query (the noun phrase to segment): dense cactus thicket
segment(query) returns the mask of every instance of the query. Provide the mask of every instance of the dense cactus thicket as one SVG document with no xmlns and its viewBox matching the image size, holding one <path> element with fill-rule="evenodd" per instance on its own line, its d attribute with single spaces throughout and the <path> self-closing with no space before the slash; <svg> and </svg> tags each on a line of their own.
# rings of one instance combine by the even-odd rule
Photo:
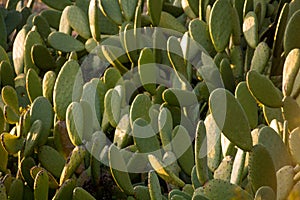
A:
<svg viewBox="0 0 300 200">
<path fill-rule="evenodd" d="M 43 0 L 39 1 L 7 0 L 0 8 L 0 171 L 0 200 L 41 199 L 119 199 L 156 200 L 163 199 L 182 200 L 295 200 L 300 199 L 300 0 L 292 0 Z M 38 12 L 34 9 L 38 3 L 47 8 Z"/>
</svg>

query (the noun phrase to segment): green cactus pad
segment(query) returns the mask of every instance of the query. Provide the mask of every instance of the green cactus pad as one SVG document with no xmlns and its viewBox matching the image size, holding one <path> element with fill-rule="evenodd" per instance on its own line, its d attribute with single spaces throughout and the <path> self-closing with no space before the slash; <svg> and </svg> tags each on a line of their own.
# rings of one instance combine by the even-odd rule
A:
<svg viewBox="0 0 300 200">
<path fill-rule="evenodd" d="M 86 15 L 79 7 L 75 6 L 67 6 L 64 11 L 65 13 L 66 11 L 66 17 L 71 28 L 75 31 L 82 37 L 86 39 L 89 39 L 91 36 L 90 28 L 89 27 L 89 23 L 88 19 Z"/>
<path fill-rule="evenodd" d="M 60 51 L 64 52 L 81 51 L 85 49 L 85 48 L 84 44 L 77 40 L 71 36 L 61 32 L 53 32 L 49 35 L 48 40 L 49 44 L 54 48 Z"/>
<path fill-rule="evenodd" d="M 255 49 L 258 44 L 259 39 L 258 34 L 258 29 L 259 23 L 255 12 L 251 11 L 247 13 L 244 19 L 243 26 L 243 30 L 244 36 L 246 40 L 248 45 L 252 48 Z"/>
<path fill-rule="evenodd" d="M 124 158 L 125 162 L 127 162 L 127 169 L 130 169 L 130 172 L 134 172 L 133 173 L 137 171 L 141 171 L 146 169 L 148 163 L 146 158 L 145 154 L 140 154 L 139 152 L 131 153 L 126 155 L 124 151 L 122 151 L 122 154 Z M 137 164 L 138 162 L 138 166 Z"/>
<path fill-rule="evenodd" d="M 115 127 L 118 125 L 120 118 L 121 106 L 121 102 L 122 100 L 120 96 L 116 90 L 115 89 L 111 89 L 106 92 L 104 100 L 105 110 L 109 121 L 112 126 Z"/>
<path fill-rule="evenodd" d="M 16 76 L 15 79 L 15 88 L 21 87 L 25 87 L 26 85 L 26 78 L 25 74 L 22 73 L 22 74 Z"/>
<path fill-rule="evenodd" d="M 103 77 L 103 81 L 108 89 L 114 88 L 117 84 L 118 85 L 122 84 L 123 80 L 123 79 L 120 73 L 117 69 L 113 68 L 108 68 L 104 73 Z"/>
<path fill-rule="evenodd" d="M 48 10 L 45 10 L 41 11 L 40 15 L 44 17 L 47 21 L 50 26 L 51 27 L 57 30 L 58 29 L 59 29 L 60 18 L 62 13 L 61 12 L 56 10 L 51 10 L 52 9 Z"/>
<path fill-rule="evenodd" d="M 144 94 L 140 94 L 136 96 L 132 103 L 130 110 L 130 122 L 132 126 L 133 124 L 133 123 L 136 119 L 141 118 L 147 121 L 148 122 L 150 122 L 149 110 L 152 104 L 150 98 L 146 95 Z"/>
<path fill-rule="evenodd" d="M 93 121 L 92 112 L 93 112 L 91 107 L 89 103 L 81 99 L 80 104 L 82 108 L 83 114 L 83 115 L 84 133 L 83 131 L 82 139 L 86 141 L 91 141 L 93 132 Z"/>
<path fill-rule="evenodd" d="M 35 70 L 36 70 L 37 73 L 39 73 L 39 69 L 37 67 L 32 61 L 31 56 L 31 52 L 32 46 L 36 44 L 43 45 L 44 45 L 44 41 L 40 34 L 36 31 L 34 30 L 30 30 L 32 31 L 29 31 L 25 39 L 25 43 L 24 58 L 24 71 L 25 73 L 31 68 Z"/>
<path fill-rule="evenodd" d="M 203 21 L 208 21 L 206 13 L 207 9 L 207 7 L 209 4 L 210 3 L 209 0 L 199 0 L 199 14 L 198 12 L 199 16 L 199 19 Z"/>
<path fill-rule="evenodd" d="M 196 169 L 196 165 L 195 165 L 192 170 L 191 175 L 191 182 L 194 189 L 195 187 L 195 190 L 200 187 L 202 186 L 202 185 L 199 180 L 197 174 Z"/>
<path fill-rule="evenodd" d="M 14 135 L 12 135 L 9 133 L 3 133 L 0 135 L 1 139 L 1 142 L 4 148 L 8 153 L 9 154 L 14 154 L 18 153 L 18 151 L 22 150 L 24 146 L 24 139 L 22 138 L 20 138 Z"/>
<path fill-rule="evenodd" d="M 60 186 L 62 186 L 65 181 L 67 181 L 79 166 L 82 162 L 84 159 L 86 152 L 86 150 L 84 146 L 76 146 L 73 150 L 69 159 L 66 163 L 60 175 Z"/>
<path fill-rule="evenodd" d="M 233 95 L 229 91 L 222 89 L 217 89 L 212 92 L 209 100 L 210 110 L 215 121 L 218 126 L 229 140 L 243 150 L 250 151 L 252 147 L 252 140 L 250 132 L 250 128 L 248 120 L 246 114 L 241 105 Z M 237 121 L 241 122 L 237 126 L 231 126 Z M 219 107 L 226 102 L 225 108 Z M 225 109 L 225 114 L 223 113 Z"/>
<path fill-rule="evenodd" d="M 159 24 L 161 16 L 163 5 L 163 1 L 161 0 L 147 0 L 148 11 L 151 19 L 151 21 L 153 25 L 153 26 L 157 26 Z"/>
<path fill-rule="evenodd" d="M 283 72 L 282 90 L 284 95 L 286 96 L 290 96 L 295 95 L 298 93 L 299 89 L 299 85 L 296 84 L 296 80 L 298 80 L 297 75 L 298 77 L 300 65 L 300 49 L 296 49 L 298 48 L 291 50 L 288 54 L 285 61 L 282 74 Z"/>
<path fill-rule="evenodd" d="M 1 13 L 0 16 L 0 46 L 4 47 L 5 50 L 7 47 L 7 31 L 6 27 L 5 20 L 4 16 Z"/>
<path fill-rule="evenodd" d="M 53 121 L 53 112 L 51 103 L 45 98 L 43 97 L 39 97 L 35 99 L 35 100 L 32 104 L 31 110 L 30 111 L 31 119 L 30 119 L 32 124 L 35 120 L 40 120 L 42 121 L 42 125 L 41 136 L 39 139 L 39 145 L 41 145 L 45 144 L 50 133 L 50 128 L 52 127 Z"/>
<path fill-rule="evenodd" d="M 278 23 L 276 27 L 276 30 L 274 38 L 273 49 L 272 48 L 273 56 L 276 57 L 280 57 L 280 55 L 282 52 L 282 45 L 283 39 L 285 35 L 285 29 L 288 22 L 289 8 L 288 2 L 283 5 L 281 12 L 280 10 L 280 15 L 278 19 Z"/>
<path fill-rule="evenodd" d="M 249 179 L 251 183 L 252 187 L 255 193 L 261 186 L 270 186 L 273 190 L 275 193 L 277 190 L 276 172 L 275 170 L 272 158 L 269 153 L 267 149 L 262 145 L 258 144 L 253 147 L 253 148 L 250 154 L 249 161 Z"/>
<path fill-rule="evenodd" d="M 35 70 L 31 69 L 29 69 L 26 75 L 26 88 L 29 98 L 31 102 L 32 103 L 37 97 L 42 96 L 42 88 L 41 81 L 38 75 Z"/>
<path fill-rule="evenodd" d="M 76 187 L 73 191 L 73 198 L 71 199 L 76 200 L 80 200 L 84 199 L 89 200 L 96 200 L 91 194 L 84 189 L 80 187 Z"/>
<path fill-rule="evenodd" d="M 63 120 L 65 119 L 66 115 L 66 111 L 69 105 L 72 101 L 77 101 L 80 99 L 82 91 L 83 80 L 81 71 L 78 63 L 74 60 L 66 62 L 60 71 L 56 80 L 53 93 L 53 100 L 54 110 L 57 115 L 58 119 Z"/>
<path fill-rule="evenodd" d="M 47 172 L 42 170 L 36 175 L 34 183 L 34 199 L 39 200 L 44 200 L 48 199 L 48 194 L 49 178 Z"/>
<path fill-rule="evenodd" d="M 49 71 L 45 73 L 42 83 L 43 96 L 48 99 L 48 100 L 51 104 L 53 101 L 53 91 L 56 79 L 56 73 L 52 71 Z"/>
<path fill-rule="evenodd" d="M 163 164 L 158 158 L 153 155 L 148 155 L 148 158 L 151 165 L 158 175 L 167 182 L 174 185 L 179 187 L 183 187 L 185 184 L 181 179 L 172 172 L 169 168 L 164 166 L 164 162 Z"/>
<path fill-rule="evenodd" d="M 69 136 L 70 139 L 73 145 L 77 146 L 82 144 L 83 135 L 84 131 L 84 116 L 82 106 L 77 102 L 72 102 L 68 107 L 66 113 L 66 123 Z"/>
<path fill-rule="evenodd" d="M 49 146 L 45 145 L 38 149 L 38 158 L 42 166 L 54 176 L 57 178 L 59 178 L 65 164 L 65 159 L 53 148 Z"/>
<path fill-rule="evenodd" d="M 33 18 L 32 22 L 35 27 L 36 25 L 37 30 L 43 39 L 47 39 L 48 36 L 51 32 L 50 25 L 49 25 L 47 20 L 42 16 L 40 15 L 38 15 L 34 17 Z"/>
<path fill-rule="evenodd" d="M 251 70 L 255 70 L 259 72 L 259 73 L 263 73 L 268 63 L 270 56 L 270 49 L 267 44 L 268 43 L 262 42 L 260 43 L 259 43 L 255 49 L 253 57 L 251 63 Z"/>
<path fill-rule="evenodd" d="M 162 162 L 164 163 L 164 167 L 165 166 L 175 174 L 178 176 L 179 176 L 179 171 L 180 173 L 181 169 L 178 164 L 176 156 L 173 151 L 167 151 L 163 156 Z"/>
<path fill-rule="evenodd" d="M 185 90 L 183 90 L 175 88 L 168 88 L 170 89 L 166 89 L 163 93 L 162 96 L 165 102 L 166 102 L 170 105 L 178 106 L 183 107 L 189 106 L 193 105 L 197 103 L 197 99 L 195 94 L 193 92 Z"/>
<path fill-rule="evenodd" d="M 67 11 L 65 8 L 62 13 L 60 18 L 58 31 L 66 34 L 69 35 L 71 34 L 72 30 L 69 24 L 67 17 Z"/>
<path fill-rule="evenodd" d="M 102 52 L 104 56 L 107 61 L 114 67 L 118 70 L 119 70 L 121 74 L 128 72 L 128 70 L 122 63 L 123 60 L 120 59 L 128 60 L 129 59 L 125 56 L 126 52 L 121 48 L 109 45 L 101 45 L 101 54 Z"/>
<path fill-rule="evenodd" d="M 300 0 L 294 0 L 100 0 L 42 0 L 38 2 L 33 0 L 8 0 L 0 11 L 0 59 L 0 199 L 92 199 L 107 198 L 136 200 L 161 199 L 216 200 L 247 199 L 266 200 L 295 199 L 299 196 L 300 164 L 300 118 L 299 114 L 300 96 L 300 40 L 296 37 L 299 27 Z M 202 71 L 194 68 L 196 58 L 201 58 Z M 173 73 L 155 69 L 166 65 Z M 218 80 L 215 84 L 206 78 Z M 213 66 L 213 71 L 206 70 Z"/>
<path fill-rule="evenodd" d="M 229 182 L 231 177 L 231 174 L 233 166 L 233 160 L 231 156 L 226 156 L 222 161 L 217 169 L 215 170 L 214 175 L 214 179 L 218 179 L 223 180 Z"/>
<path fill-rule="evenodd" d="M 0 155 L 2 159 L 1 158 L 0 165 L 0 171 L 2 172 L 6 172 L 7 168 L 8 160 L 8 152 L 7 152 L 1 142 L 0 144 Z"/>
<path fill-rule="evenodd" d="M 178 159 L 178 162 L 181 168 L 186 174 L 190 175 L 193 167 L 194 165 L 194 159 L 190 159 L 195 157 L 194 156 L 194 155 L 190 137 L 188 132 L 185 127 L 181 126 L 183 125 L 179 125 L 174 128 L 174 129 L 172 133 L 172 148 L 174 153 Z"/>
<path fill-rule="evenodd" d="M 255 198 L 253 199 L 258 200 L 274 200 L 276 199 L 276 195 L 271 187 L 267 186 L 263 186 L 261 187 L 257 190 L 255 194 Z"/>
<path fill-rule="evenodd" d="M 17 128 L 17 135 L 19 136 L 23 136 L 27 137 L 27 135 L 30 129 L 32 124 L 31 123 L 31 119 L 30 121 L 31 116 L 30 115 L 30 111 L 28 110 L 27 109 L 26 113 L 22 113 L 22 114 L 19 119 L 19 125 L 21 129 L 22 130 L 18 130 Z"/>
<path fill-rule="evenodd" d="M 231 14 L 233 19 L 232 26 L 232 34 L 231 38 L 234 45 L 239 46 L 241 43 L 241 38 L 242 32 L 241 23 L 242 17 L 240 17 L 240 12 L 239 14 L 235 6 L 237 4 L 234 2 L 239 2 L 241 1 L 234 1 L 233 5 L 234 7 L 234 9 L 232 9 L 232 13 Z M 243 1 L 241 2 L 242 4 L 243 2 Z"/>
<path fill-rule="evenodd" d="M 247 86 L 246 82 L 240 82 L 236 88 L 235 92 L 235 96 L 243 108 L 247 116 L 251 129 L 253 129 L 257 126 L 258 120 L 258 108 L 255 100 L 251 94 Z"/>
<path fill-rule="evenodd" d="M 213 55 L 215 51 L 214 47 L 211 40 L 209 32 L 209 28 L 207 24 L 203 21 L 198 19 L 193 19 L 189 24 L 189 33 L 192 39 L 196 41 L 199 44 L 211 55 Z M 197 34 L 201 32 L 203 34 Z"/>
<path fill-rule="evenodd" d="M 98 184 L 100 183 L 101 169 L 100 170 L 101 164 L 101 162 L 94 156 L 92 155 L 98 155 L 101 153 L 105 146 L 103 139 L 100 137 L 104 135 L 104 134 L 99 133 L 95 132 L 93 135 L 93 142 L 91 150 L 90 164 L 91 170 L 91 176 L 93 183 Z"/>
<path fill-rule="evenodd" d="M 300 149 L 300 145 L 299 141 L 300 135 L 300 129 L 299 127 L 295 129 L 290 133 L 289 140 L 289 145 L 290 151 L 294 161 L 299 164 L 300 162 L 300 153 L 299 155 Z"/>
<path fill-rule="evenodd" d="M 10 35 L 15 29 L 16 31 L 16 27 L 17 29 L 22 20 L 22 16 L 21 12 L 19 12 L 15 10 L 12 10 L 8 12 L 6 17 L 5 20 L 7 35 Z"/>
<path fill-rule="evenodd" d="M 20 163 L 20 171 L 22 176 L 27 183 L 31 188 L 31 190 L 34 184 L 34 180 L 31 175 L 30 173 L 30 169 L 36 165 L 35 160 L 31 157 L 26 157 L 28 158 L 23 158 Z"/>
<path fill-rule="evenodd" d="M 289 154 L 285 144 L 283 143 L 281 138 L 272 128 L 268 127 L 264 127 L 260 129 L 258 139 L 258 143 L 263 145 L 269 153 L 273 161 L 274 166 L 276 171 L 280 169 L 282 167 L 286 165 L 290 165 L 292 162 Z"/>
<path fill-rule="evenodd" d="M 181 2 L 181 4 L 185 13 L 192 19 L 197 17 L 195 16 L 198 16 L 199 12 L 199 1 L 197 0 L 185 0 Z"/>
<path fill-rule="evenodd" d="M 138 53 L 137 48 L 138 50 L 138 45 L 140 45 L 143 43 L 141 39 L 139 39 L 138 33 L 134 33 L 138 31 L 134 31 L 133 29 L 134 27 L 135 26 L 130 23 L 126 24 L 124 24 L 124 29 L 122 26 L 122 32 L 123 30 L 121 41 L 122 45 L 123 45 L 127 55 L 129 59 L 132 63 L 136 63 L 138 59 Z"/>
<path fill-rule="evenodd" d="M 3 132 L 6 127 L 5 128 L 6 124 L 4 114 L 2 108 L 0 108 L 0 132 Z"/>
<path fill-rule="evenodd" d="M 115 145 L 111 145 L 108 153 L 110 170 L 116 183 L 122 191 L 129 195 L 133 195 L 134 193 L 134 189 L 130 179 L 124 159 L 122 156 L 122 155 Z"/>
<path fill-rule="evenodd" d="M 233 93 L 235 89 L 235 82 L 233 72 L 231 68 L 231 66 L 230 62 L 227 58 L 223 58 L 220 64 L 220 71 L 221 75 L 224 85 L 225 88 Z"/>
<path fill-rule="evenodd" d="M 156 92 L 156 71 L 155 58 L 153 53 L 150 49 L 146 48 L 144 48 L 141 52 L 138 62 L 138 71 L 140 76 L 141 82 L 143 86 L 146 90 L 152 94 L 155 94 Z"/>
<path fill-rule="evenodd" d="M 94 40 L 100 42 L 101 38 L 101 19 L 100 21 L 101 15 L 100 4 L 99 0 L 91 0 L 89 4 L 89 9 L 88 14 L 90 30 L 92 36 Z"/>
<path fill-rule="evenodd" d="M 28 26 L 24 26 L 17 34 L 15 40 L 15 41 L 13 45 L 13 63 L 15 67 L 14 68 L 17 75 L 23 72 L 24 68 L 24 58 L 25 54 L 24 47 L 25 40 L 28 30 L 29 32 L 29 28 Z"/>
<path fill-rule="evenodd" d="M 3 101 L 6 105 L 10 106 L 10 107 L 15 113 L 19 113 L 19 105 L 17 93 L 15 89 L 13 87 L 9 86 L 5 86 L 4 88 L 3 86 L 1 93 Z"/>
<path fill-rule="evenodd" d="M 86 51 L 90 53 L 94 50 L 95 50 L 96 47 L 97 49 L 97 41 L 94 40 L 94 38 L 92 38 L 88 39 L 85 43 L 85 47 Z"/>
<path fill-rule="evenodd" d="M 72 5 L 72 2 L 69 0 L 42 0 L 43 4 L 44 3 L 51 8 L 62 11 L 66 6 Z"/>
<path fill-rule="evenodd" d="M 270 124 L 273 119 L 277 119 L 278 121 L 283 123 L 284 120 L 283 117 L 281 108 L 271 108 L 263 105 L 263 109 L 264 117 L 267 123 Z"/>
<path fill-rule="evenodd" d="M 182 189 L 182 191 L 190 195 L 191 197 L 193 195 L 194 191 L 194 189 L 192 185 L 190 184 L 186 184 Z"/>
<path fill-rule="evenodd" d="M 203 186 L 204 191 L 203 191 L 205 196 L 209 199 L 221 199 L 225 200 L 236 199 L 242 199 L 249 200 L 253 199 L 250 194 L 245 191 L 240 187 L 236 185 L 230 183 L 226 181 L 216 179 L 212 179 L 214 180 L 211 180 Z"/>
<path fill-rule="evenodd" d="M 157 157 L 161 159 L 162 157 L 160 150 L 160 145 L 155 133 L 150 124 L 146 121 L 144 119 L 138 118 L 133 122 L 133 126 L 132 131 L 134 142 L 138 149 L 140 153 L 151 153 L 155 155 Z"/>
<path fill-rule="evenodd" d="M 230 36 L 232 32 L 232 26 L 231 19 L 232 7 L 229 1 L 227 0 L 217 0 L 214 4 L 212 8 L 209 20 L 209 30 L 212 41 L 215 48 L 217 52 L 223 52 L 227 45 L 228 45 Z"/>
<path fill-rule="evenodd" d="M 208 175 L 207 156 L 207 151 L 205 148 L 207 145 L 206 134 L 206 129 L 205 125 L 203 121 L 199 121 L 197 126 L 195 142 L 195 161 L 196 171 L 197 177 L 201 185 L 204 185 L 209 179 Z"/>
<path fill-rule="evenodd" d="M 221 131 L 215 121 L 212 115 L 213 114 L 209 114 L 204 121 L 207 133 L 214 133 L 212 134 L 207 134 L 207 164 L 209 168 L 211 171 L 215 171 L 219 165 L 221 161 L 221 156 L 222 152 L 221 145 Z"/>
<path fill-rule="evenodd" d="M 296 48 L 300 48 L 300 41 L 298 37 L 297 38 L 297 33 L 300 29 L 300 11 L 298 11 L 294 13 L 293 14 L 288 21 L 285 32 L 284 37 L 283 43 L 284 49 L 285 54 L 287 55 L 292 49 Z"/>
<path fill-rule="evenodd" d="M 54 126 L 53 135 L 54 143 L 57 151 L 66 159 L 70 154 L 74 147 L 74 146 L 70 140 L 66 126 L 66 125 L 65 121 L 57 121 Z"/>
<path fill-rule="evenodd" d="M 24 184 L 22 180 L 20 179 L 16 179 L 14 180 L 13 180 L 9 188 L 8 193 L 8 198 L 10 199 L 14 199 L 19 200 L 23 199 L 24 191 Z"/>
<path fill-rule="evenodd" d="M 160 132 L 159 130 L 160 135 L 160 139 L 163 147 L 165 151 L 170 150 L 172 148 L 170 143 L 172 139 L 173 121 L 171 112 L 165 107 L 161 109 L 158 118 L 158 125 Z"/>
<path fill-rule="evenodd" d="M 157 200 L 161 199 L 161 190 L 159 180 L 155 172 L 156 171 L 151 170 L 150 172 L 149 170 L 148 177 L 148 183 L 149 191 L 151 199 L 157 199 Z"/>
<path fill-rule="evenodd" d="M 54 189 L 58 189 L 59 187 L 59 186 L 55 178 L 51 173 L 47 172 L 49 180 L 49 188 Z M 30 169 L 30 173 L 33 179 L 35 179 L 35 178 L 40 171 L 47 171 L 47 170 L 41 167 L 35 166 Z"/>
<path fill-rule="evenodd" d="M 121 6 L 123 13 L 124 18 L 125 16 L 126 21 L 130 22 L 133 19 L 135 12 L 138 2 L 138 0 L 121 0 L 120 2 L 120 6 Z"/>
<path fill-rule="evenodd" d="M 122 15 L 120 7 L 118 0 L 101 0 L 100 3 L 102 12 L 104 13 L 106 17 L 110 18 L 113 22 L 119 25 L 123 24 L 122 23 Z"/>
<path fill-rule="evenodd" d="M 36 120 L 32 125 L 29 132 L 28 132 L 25 145 L 24 152 L 24 156 L 26 157 L 30 156 L 33 152 L 34 148 L 38 145 L 39 140 L 41 136 L 42 125 L 42 121 L 38 120 Z"/>
<path fill-rule="evenodd" d="M 167 46 L 168 56 L 173 68 L 175 71 L 178 78 L 184 80 L 184 78 L 187 79 L 187 75 L 186 62 L 184 59 L 183 55 L 183 51 L 180 45 L 180 43 L 177 39 L 176 37 L 172 36 L 168 39 L 167 44 Z"/>
<path fill-rule="evenodd" d="M 4 112 L 4 117 L 7 123 L 11 124 L 15 124 L 18 123 L 19 119 L 19 113 L 16 113 L 10 106 L 6 105 L 4 107 L 3 114 Z"/>
<path fill-rule="evenodd" d="M 174 16 L 166 12 L 162 11 L 161 14 L 160 21 L 158 26 L 163 28 L 170 29 L 183 33 L 187 31 L 186 30 L 185 26 L 180 23 Z"/>
<path fill-rule="evenodd" d="M 14 83 L 14 79 L 15 77 L 13 68 L 10 64 L 9 62 L 5 61 L 1 61 L 0 64 L 0 75 L 1 85 L 3 86 L 10 85 L 8 86 L 12 86 L 16 85 Z"/>
<path fill-rule="evenodd" d="M 300 125 L 300 108 L 297 102 L 292 97 L 288 96 L 285 96 L 283 100 L 283 105 L 282 112 L 284 116 L 285 120 L 287 120 L 288 124 L 288 127 L 290 131 L 291 131 L 296 128 Z"/>
<path fill-rule="evenodd" d="M 231 67 L 235 78 L 238 79 L 242 79 L 243 76 L 244 78 L 244 67 L 243 52 L 241 47 L 239 46 L 233 46 L 230 50 L 230 55 Z"/>
<path fill-rule="evenodd" d="M 190 195 L 178 189 L 174 189 L 170 191 L 168 195 L 168 198 L 173 200 L 174 199 L 186 199 L 184 200 L 189 199 L 191 200 L 192 199 Z"/>
<path fill-rule="evenodd" d="M 51 55 L 49 51 L 45 46 L 41 45 L 34 45 L 31 50 L 31 54 L 32 62 L 40 69 L 44 71 L 46 71 L 51 70 L 56 68 L 56 64 L 55 61 Z"/>
<path fill-rule="evenodd" d="M 98 79 L 92 79 L 92 80 L 84 85 L 81 100 L 83 100 L 89 103 L 93 111 L 94 122 L 93 126 L 95 130 L 99 129 L 99 124 L 101 121 L 103 116 L 104 110 L 104 104 L 105 94 L 107 91 L 106 85 L 100 80 Z"/>
<path fill-rule="evenodd" d="M 294 181 L 293 178 L 295 174 L 294 170 L 295 169 L 291 166 L 288 165 L 283 167 L 276 172 L 277 182 L 277 199 L 287 199 L 288 196 L 294 185 Z"/>
<path fill-rule="evenodd" d="M 135 196 L 136 200 L 151 200 L 151 199 L 148 187 L 139 185 L 138 185 L 134 187 Z"/>
<path fill-rule="evenodd" d="M 118 147 L 122 148 L 126 146 L 131 142 L 131 137 L 130 139 L 129 135 L 131 132 L 130 122 L 129 115 L 127 112 L 126 114 L 122 115 L 122 116 L 117 127 L 116 128 L 114 138 L 114 143 L 117 144 Z"/>
<path fill-rule="evenodd" d="M 252 70 L 247 73 L 246 79 L 247 85 L 251 93 L 255 98 L 257 101 L 269 107 L 275 108 L 283 106 L 282 105 L 282 97 L 280 93 L 278 90 L 268 78 L 263 75 L 259 74 L 256 70 Z"/>
<path fill-rule="evenodd" d="M 10 60 L 5 50 L 1 45 L 0 47 L 0 62 L 5 61 L 9 63 L 10 63 Z"/>
<path fill-rule="evenodd" d="M 67 180 L 66 180 L 56 192 L 53 198 L 53 200 L 70 199 L 72 199 L 73 195 L 73 191 L 76 186 L 76 179 L 69 179 Z"/>
</svg>

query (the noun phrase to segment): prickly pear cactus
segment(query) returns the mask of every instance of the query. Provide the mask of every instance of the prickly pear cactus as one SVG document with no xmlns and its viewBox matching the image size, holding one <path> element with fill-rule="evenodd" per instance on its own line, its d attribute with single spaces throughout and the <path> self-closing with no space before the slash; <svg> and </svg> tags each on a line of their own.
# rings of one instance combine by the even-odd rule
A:
<svg viewBox="0 0 300 200">
<path fill-rule="evenodd" d="M 7 0 L 0 4 L 0 199 L 181 199 L 208 199 L 215 200 L 252 199 L 289 200 L 300 199 L 300 74 L 300 3 L 296 0 L 199 0 L 43 0 L 39 1 Z"/>
</svg>

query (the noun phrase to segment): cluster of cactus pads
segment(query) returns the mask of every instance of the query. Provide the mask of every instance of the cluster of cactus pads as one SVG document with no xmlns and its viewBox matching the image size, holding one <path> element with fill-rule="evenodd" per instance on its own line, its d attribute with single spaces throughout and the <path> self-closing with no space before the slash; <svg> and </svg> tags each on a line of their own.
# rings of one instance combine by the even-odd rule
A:
<svg viewBox="0 0 300 200">
<path fill-rule="evenodd" d="M 117 199 L 228 200 L 240 199 L 271 200 L 300 200 L 300 0 L 292 0 L 40 0 L 49 8 L 37 13 L 32 12 L 36 1 L 8 0 L 5 6 L 0 8 L 0 85 L 1 89 L 0 110 L 0 199 L 64 199 Z"/>
</svg>

